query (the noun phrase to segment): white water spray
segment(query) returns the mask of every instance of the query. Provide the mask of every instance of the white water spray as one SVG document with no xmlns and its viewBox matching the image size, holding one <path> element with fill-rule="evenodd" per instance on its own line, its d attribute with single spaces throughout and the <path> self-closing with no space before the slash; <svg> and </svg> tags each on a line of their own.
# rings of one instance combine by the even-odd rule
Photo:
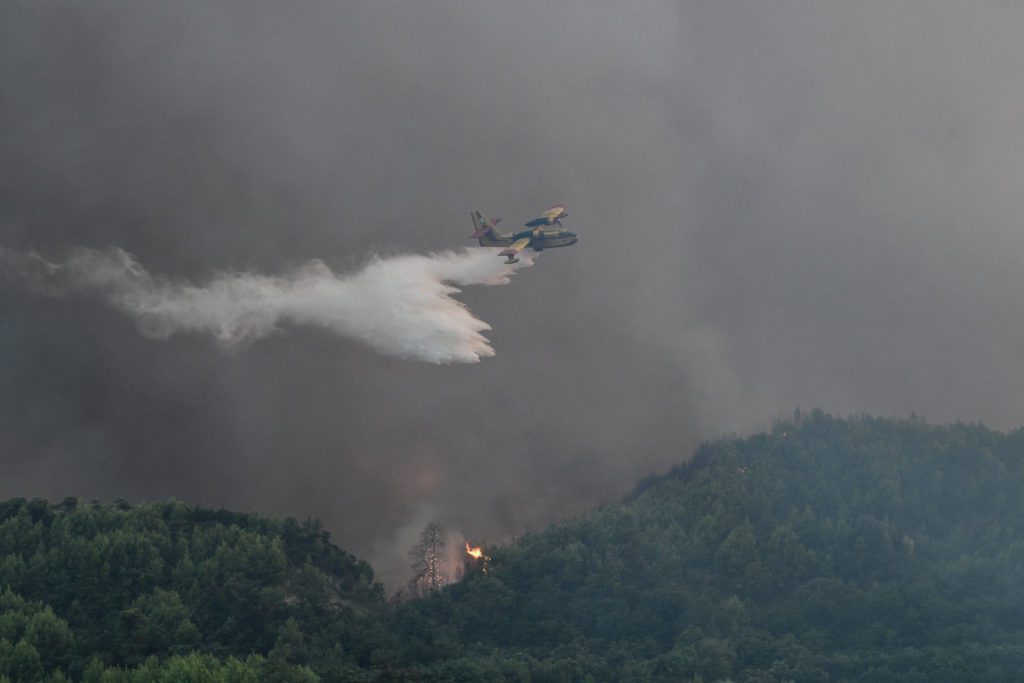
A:
<svg viewBox="0 0 1024 683">
<path fill-rule="evenodd" d="M 362 341 L 381 353 L 435 363 L 475 363 L 496 353 L 482 333 L 492 328 L 453 296 L 460 291 L 455 285 L 506 285 L 517 269 L 532 265 L 533 254 L 523 253 L 519 264 L 507 265 L 493 249 L 473 248 L 429 254 L 374 258 L 356 273 L 336 274 L 322 260 L 314 260 L 291 272 L 276 277 L 243 272 L 220 274 L 201 286 L 151 274 L 124 250 L 77 249 L 66 261 L 53 263 L 34 253 L 0 249 L 0 268 L 8 281 L 57 296 L 80 291 L 96 291 L 118 309 L 136 318 L 144 335 L 162 339 L 181 332 L 209 333 L 227 348 L 269 335 L 277 330 L 282 322 L 321 327 L 344 337 Z"/>
</svg>

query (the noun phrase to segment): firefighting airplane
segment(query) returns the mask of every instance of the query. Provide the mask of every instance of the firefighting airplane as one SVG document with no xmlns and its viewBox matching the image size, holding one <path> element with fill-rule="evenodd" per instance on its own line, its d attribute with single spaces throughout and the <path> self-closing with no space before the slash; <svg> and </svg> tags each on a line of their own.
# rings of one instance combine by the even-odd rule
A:
<svg viewBox="0 0 1024 683">
<path fill-rule="evenodd" d="M 493 222 L 478 211 L 471 212 L 475 231 L 470 237 L 478 239 L 481 246 L 490 247 L 505 247 L 499 255 L 507 257 L 506 264 L 518 263 L 517 253 L 528 247 L 538 252 L 548 248 L 569 246 L 579 241 L 576 233 L 561 228 L 561 219 L 568 215 L 565 206 L 555 206 L 542 213 L 541 217 L 529 221 L 525 226 L 532 229 L 512 234 L 503 233 L 496 228 L 497 219 Z M 541 226 L 557 225 L 558 228 L 548 230 Z"/>
</svg>

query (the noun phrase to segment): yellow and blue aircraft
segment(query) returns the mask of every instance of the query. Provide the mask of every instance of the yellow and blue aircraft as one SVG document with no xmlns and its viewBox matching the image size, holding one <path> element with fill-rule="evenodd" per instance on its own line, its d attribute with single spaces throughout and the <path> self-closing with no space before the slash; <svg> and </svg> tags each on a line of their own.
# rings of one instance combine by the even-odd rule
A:
<svg viewBox="0 0 1024 683">
<path fill-rule="evenodd" d="M 564 206 L 554 206 L 542 213 L 540 217 L 532 220 L 525 224 L 530 230 L 514 233 L 503 233 L 497 229 L 496 225 L 501 219 L 491 221 L 478 210 L 471 213 L 475 231 L 470 237 L 479 240 L 480 245 L 486 247 L 506 247 L 498 254 L 507 257 L 506 264 L 518 263 L 517 253 L 528 247 L 538 252 L 548 248 L 569 246 L 579 241 L 576 233 L 561 228 L 561 219 L 567 216 L 568 212 Z M 556 229 L 545 229 L 541 226 L 558 225 Z"/>
</svg>

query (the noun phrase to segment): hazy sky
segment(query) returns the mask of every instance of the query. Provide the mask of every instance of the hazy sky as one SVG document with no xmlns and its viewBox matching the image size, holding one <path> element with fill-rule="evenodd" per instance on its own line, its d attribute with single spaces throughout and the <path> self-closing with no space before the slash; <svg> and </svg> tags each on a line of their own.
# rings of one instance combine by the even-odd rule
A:
<svg viewBox="0 0 1024 683">
<path fill-rule="evenodd" d="M 327 3 L 3 3 L 0 7 L 0 245 L 59 258 L 75 246 L 124 248 L 153 272 L 200 281 L 228 269 L 276 274 L 318 257 L 340 272 L 357 268 L 375 254 L 418 253 L 468 244 L 473 208 L 519 224 L 555 202 L 568 204 L 577 246 L 547 252 L 508 287 L 467 289 L 461 298 L 489 324 L 496 357 L 472 366 L 437 366 L 387 357 L 316 330 L 294 328 L 227 354 L 205 336 L 148 339 L 125 317 L 91 295 L 50 299 L 6 286 L 0 293 L 0 495 L 149 500 L 172 496 L 192 503 L 323 518 L 338 544 L 376 562 L 386 575 L 404 562 L 404 538 L 428 517 L 476 539 L 500 539 L 617 498 L 643 476 L 678 463 L 705 437 L 763 428 L 796 407 L 983 422 L 1006 430 L 1020 425 L 1024 393 L 1024 191 L 1024 46 L 1019 39 L 1024 7 L 1006 2 L 438 2 L 331 2 Z"/>
</svg>

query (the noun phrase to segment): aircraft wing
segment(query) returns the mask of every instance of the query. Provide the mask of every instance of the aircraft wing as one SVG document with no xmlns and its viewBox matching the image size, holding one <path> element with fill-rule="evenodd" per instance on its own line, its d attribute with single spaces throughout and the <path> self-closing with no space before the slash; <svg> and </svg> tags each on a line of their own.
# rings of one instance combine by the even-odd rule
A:
<svg viewBox="0 0 1024 683">
<path fill-rule="evenodd" d="M 524 237 L 515 241 L 500 253 L 501 257 L 506 255 L 507 259 L 506 263 L 515 263 L 517 260 L 516 255 L 530 244 L 532 238 L 528 237 Z"/>
<path fill-rule="evenodd" d="M 541 215 L 541 217 L 551 219 L 557 219 L 561 217 L 566 211 L 566 207 L 562 205 L 556 205 L 544 211 Z"/>
<path fill-rule="evenodd" d="M 541 216 L 530 221 L 525 224 L 526 227 L 532 227 L 557 224 L 560 225 L 560 219 L 568 215 L 565 205 L 557 205 L 543 211 Z"/>
</svg>

